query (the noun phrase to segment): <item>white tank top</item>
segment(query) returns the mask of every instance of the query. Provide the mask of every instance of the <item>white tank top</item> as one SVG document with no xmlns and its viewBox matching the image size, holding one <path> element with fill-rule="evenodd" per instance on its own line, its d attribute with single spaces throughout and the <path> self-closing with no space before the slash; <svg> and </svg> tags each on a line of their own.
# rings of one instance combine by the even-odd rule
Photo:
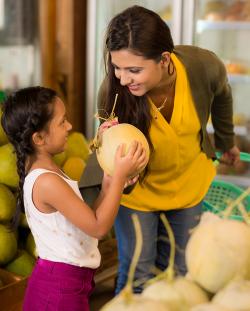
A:
<svg viewBox="0 0 250 311">
<path fill-rule="evenodd" d="M 60 176 L 74 191 L 82 200 L 81 194 L 79 190 L 77 181 L 71 180 L 56 173 L 45 169 L 35 169 L 26 176 L 23 189 L 24 195 L 24 206 L 28 224 L 34 237 L 37 252 L 39 257 L 43 259 L 71 264 L 77 266 L 93 268 L 99 267 L 101 257 L 98 248 L 98 240 L 86 234 L 68 220 L 58 211 L 51 213 L 44 213 L 39 211 L 34 205 L 32 197 L 33 187 L 36 180 L 41 174 L 49 172 Z"/>
</svg>

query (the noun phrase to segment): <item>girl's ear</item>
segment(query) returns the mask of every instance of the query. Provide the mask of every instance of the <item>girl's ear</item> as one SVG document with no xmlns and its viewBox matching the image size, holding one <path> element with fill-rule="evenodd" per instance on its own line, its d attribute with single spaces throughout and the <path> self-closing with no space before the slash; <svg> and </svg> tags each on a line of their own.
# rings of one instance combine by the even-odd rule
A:
<svg viewBox="0 0 250 311">
<path fill-rule="evenodd" d="M 161 63 L 166 66 L 168 66 L 171 58 L 170 57 L 170 52 L 166 52 L 168 51 L 164 52 L 161 54 Z"/>
<path fill-rule="evenodd" d="M 34 145 L 40 146 L 44 144 L 44 135 L 40 132 L 37 132 L 33 133 L 32 138 L 32 142 L 33 140 Z"/>
</svg>

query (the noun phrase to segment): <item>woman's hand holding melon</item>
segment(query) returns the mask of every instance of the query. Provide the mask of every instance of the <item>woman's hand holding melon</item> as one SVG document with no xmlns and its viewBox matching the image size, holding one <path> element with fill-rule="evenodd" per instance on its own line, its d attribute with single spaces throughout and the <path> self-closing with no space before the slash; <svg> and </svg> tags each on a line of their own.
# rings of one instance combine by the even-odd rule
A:
<svg viewBox="0 0 250 311">
<path fill-rule="evenodd" d="M 115 125 L 118 125 L 119 124 L 118 119 L 119 118 L 115 118 L 111 120 L 108 120 L 104 122 L 99 126 L 98 131 L 98 135 L 102 135 L 105 130 Z"/>
<path fill-rule="evenodd" d="M 139 174 L 134 177 L 127 180 L 125 184 L 124 189 L 135 184 L 138 180 L 139 178 Z"/>
</svg>

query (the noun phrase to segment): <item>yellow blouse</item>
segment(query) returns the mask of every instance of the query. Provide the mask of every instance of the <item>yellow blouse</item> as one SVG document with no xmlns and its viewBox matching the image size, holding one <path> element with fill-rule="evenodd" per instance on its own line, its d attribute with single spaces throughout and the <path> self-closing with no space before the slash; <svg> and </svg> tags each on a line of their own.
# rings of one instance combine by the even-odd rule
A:
<svg viewBox="0 0 250 311">
<path fill-rule="evenodd" d="M 192 207 L 197 204 L 203 199 L 216 172 L 212 160 L 207 158 L 206 154 L 201 151 L 200 142 L 200 132 L 201 127 L 193 101 L 185 69 L 184 67 L 174 54 L 171 54 L 171 58 L 175 65 L 177 72 L 173 113 L 170 123 L 168 123 L 150 99 L 151 111 L 153 116 L 150 131 L 150 136 L 154 147 L 154 151 L 150 158 L 149 164 L 149 170 L 142 184 L 138 183 L 130 194 L 122 196 L 121 204 L 129 208 L 142 211 L 154 211 L 167 210 Z"/>
</svg>

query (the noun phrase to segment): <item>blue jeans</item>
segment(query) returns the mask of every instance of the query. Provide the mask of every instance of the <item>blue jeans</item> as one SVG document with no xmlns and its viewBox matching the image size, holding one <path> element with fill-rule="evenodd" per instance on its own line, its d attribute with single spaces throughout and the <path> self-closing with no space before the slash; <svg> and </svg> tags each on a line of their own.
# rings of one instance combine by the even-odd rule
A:
<svg viewBox="0 0 250 311">
<path fill-rule="evenodd" d="M 177 274 L 183 275 L 187 272 L 185 261 L 185 248 L 190 235 L 190 230 L 198 224 L 200 218 L 202 207 L 202 202 L 197 205 L 190 208 L 174 210 L 162 212 L 144 212 L 138 211 L 121 206 L 120 207 L 115 223 L 115 230 L 118 246 L 118 255 L 119 263 L 118 274 L 115 293 L 118 294 L 126 284 L 128 271 L 133 255 L 135 247 L 135 233 L 131 216 L 134 213 L 138 215 L 141 226 L 143 238 L 143 246 L 139 261 L 136 268 L 134 280 L 148 280 L 154 276 L 151 268 L 156 267 L 164 271 L 168 265 L 169 250 L 170 250 L 169 244 L 164 237 L 168 237 L 164 226 L 160 218 L 160 213 L 164 213 L 168 220 L 174 233 L 176 246 L 175 267 Z M 140 285 L 134 288 L 134 293 L 140 293 L 143 289 L 143 285 Z"/>
</svg>

